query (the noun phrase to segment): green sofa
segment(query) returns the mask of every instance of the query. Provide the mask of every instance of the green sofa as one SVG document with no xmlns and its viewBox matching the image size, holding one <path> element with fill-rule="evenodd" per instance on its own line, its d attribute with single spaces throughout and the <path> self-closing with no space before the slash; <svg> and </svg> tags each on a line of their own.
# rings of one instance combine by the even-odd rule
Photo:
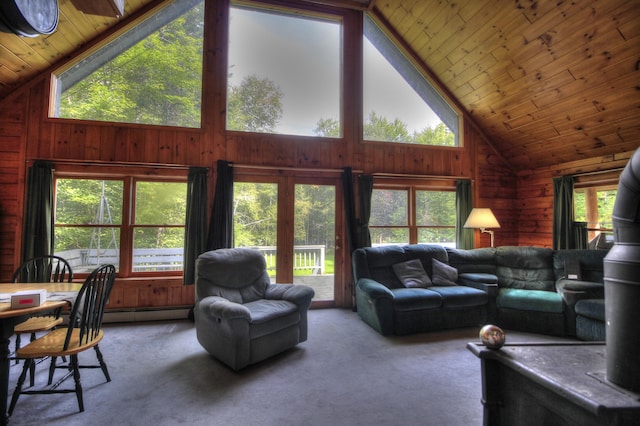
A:
<svg viewBox="0 0 640 426">
<path fill-rule="evenodd" d="M 577 318 L 575 304 L 583 300 L 601 300 L 604 296 L 603 271 L 604 250 L 552 250 L 547 248 L 512 246 L 466 250 L 447 248 L 437 245 L 418 244 L 399 246 L 382 246 L 355 250 L 352 257 L 354 278 L 356 285 L 356 308 L 361 319 L 382 334 L 407 334 L 449 328 L 473 326 L 492 323 L 508 329 L 560 336 L 578 336 L 585 340 L 600 340 L 600 331 L 591 324 L 583 326 L 577 334 L 576 324 L 584 323 L 583 318 Z M 426 285 L 421 288 L 406 288 L 394 267 L 413 259 L 419 259 L 427 275 L 433 277 L 433 258 L 452 267 L 456 270 L 455 286 Z"/>
</svg>

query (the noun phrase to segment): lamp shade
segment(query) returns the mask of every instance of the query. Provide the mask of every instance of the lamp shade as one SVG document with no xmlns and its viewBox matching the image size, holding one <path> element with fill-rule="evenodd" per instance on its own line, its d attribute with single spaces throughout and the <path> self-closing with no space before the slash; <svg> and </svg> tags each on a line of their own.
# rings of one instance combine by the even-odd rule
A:
<svg viewBox="0 0 640 426">
<path fill-rule="evenodd" d="M 473 208 L 466 221 L 463 227 L 468 228 L 500 228 L 500 225 L 490 208 Z"/>
</svg>

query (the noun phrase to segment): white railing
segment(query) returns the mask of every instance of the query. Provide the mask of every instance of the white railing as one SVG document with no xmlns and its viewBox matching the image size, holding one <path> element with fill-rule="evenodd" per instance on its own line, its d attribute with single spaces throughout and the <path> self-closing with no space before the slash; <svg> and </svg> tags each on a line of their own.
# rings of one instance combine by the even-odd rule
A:
<svg viewBox="0 0 640 426">
<path fill-rule="evenodd" d="M 170 248 L 168 249 L 134 249 L 133 272 L 150 272 L 183 270 L 183 248 Z M 115 249 L 98 250 L 94 249 L 77 249 L 54 253 L 66 259 L 70 264 L 74 272 L 89 272 L 98 265 L 107 264 L 119 265 L 119 250 Z M 310 270 L 313 275 L 324 275 L 325 255 L 325 245 L 300 245 L 294 247 L 294 270 Z M 265 257 L 268 270 L 275 270 L 276 264 L 276 246 L 256 246 L 250 247 L 260 251 Z"/>
</svg>

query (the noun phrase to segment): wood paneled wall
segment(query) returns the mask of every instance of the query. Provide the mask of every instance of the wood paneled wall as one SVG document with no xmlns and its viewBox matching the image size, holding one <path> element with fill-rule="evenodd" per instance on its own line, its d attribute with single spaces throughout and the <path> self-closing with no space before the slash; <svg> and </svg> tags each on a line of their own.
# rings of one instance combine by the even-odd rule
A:
<svg viewBox="0 0 640 426">
<path fill-rule="evenodd" d="M 103 163 L 172 165 L 213 167 L 219 158 L 245 165 L 314 169 L 340 169 L 348 166 L 368 174 L 380 173 L 471 178 L 474 183 L 474 205 L 493 208 L 502 228 L 496 231 L 496 245 L 530 244 L 550 246 L 551 176 L 571 171 L 623 166 L 624 158 L 600 159 L 541 170 L 512 170 L 508 162 L 495 150 L 482 132 L 465 116 L 463 148 L 426 147 L 384 143 L 370 143 L 361 141 L 361 106 L 353 100 L 362 98 L 359 84 L 358 43 L 345 45 L 344 138 L 332 140 L 316 138 L 266 135 L 224 131 L 226 64 L 221 52 L 226 43 L 226 30 L 224 26 L 225 2 L 221 0 L 207 10 L 207 20 L 218 23 L 206 37 L 205 58 L 203 128 L 198 130 L 124 124 L 84 122 L 48 118 L 49 74 L 44 74 L 0 101 L 0 281 L 7 281 L 20 261 L 21 236 L 27 162 L 37 159 L 77 162 L 83 164 Z M 191 305 L 194 299 L 193 286 L 182 286 L 180 279 L 118 279 L 109 307 L 138 308 Z M 357 12 L 341 11 L 352 30 L 358 28 L 353 22 L 359 22 Z M 489 246 L 488 235 L 476 233 L 476 246 Z M 214 188 L 213 173 L 209 187 Z"/>
</svg>

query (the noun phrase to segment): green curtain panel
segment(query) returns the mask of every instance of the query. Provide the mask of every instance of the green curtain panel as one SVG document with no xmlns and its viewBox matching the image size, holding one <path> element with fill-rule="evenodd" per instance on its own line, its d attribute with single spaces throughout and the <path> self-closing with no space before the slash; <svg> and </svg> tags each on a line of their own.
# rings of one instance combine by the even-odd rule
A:
<svg viewBox="0 0 640 426">
<path fill-rule="evenodd" d="M 28 169 L 26 204 L 25 210 L 22 249 L 22 261 L 35 257 L 45 256 L 53 254 L 54 247 L 53 230 L 53 202 L 54 198 L 53 187 L 53 163 L 49 161 L 38 160 Z"/>
<path fill-rule="evenodd" d="M 207 193 L 207 169 L 200 167 L 191 167 L 189 171 L 187 189 L 187 200 L 185 229 L 183 279 L 183 284 L 188 285 L 194 284 L 195 278 L 195 263 L 198 256 L 206 250 L 206 235 Z"/>
<path fill-rule="evenodd" d="M 573 248 L 575 243 L 573 219 L 574 217 L 573 192 L 574 182 L 573 176 L 563 176 L 558 178 L 553 178 L 554 190 L 553 221 L 552 240 L 553 238 L 553 249 L 568 249 Z"/>
<path fill-rule="evenodd" d="M 456 247 L 460 249 L 470 249 L 474 248 L 474 234 L 473 229 L 466 229 L 463 226 L 469 215 L 472 209 L 472 185 L 471 180 L 465 179 L 456 182 L 456 195 L 455 199 L 456 207 Z"/>
<path fill-rule="evenodd" d="M 212 212 L 206 249 L 211 250 L 222 248 L 231 248 L 233 245 L 233 168 L 229 162 L 222 160 L 218 160 L 217 165 L 217 171 L 216 184 Z"/>
</svg>

